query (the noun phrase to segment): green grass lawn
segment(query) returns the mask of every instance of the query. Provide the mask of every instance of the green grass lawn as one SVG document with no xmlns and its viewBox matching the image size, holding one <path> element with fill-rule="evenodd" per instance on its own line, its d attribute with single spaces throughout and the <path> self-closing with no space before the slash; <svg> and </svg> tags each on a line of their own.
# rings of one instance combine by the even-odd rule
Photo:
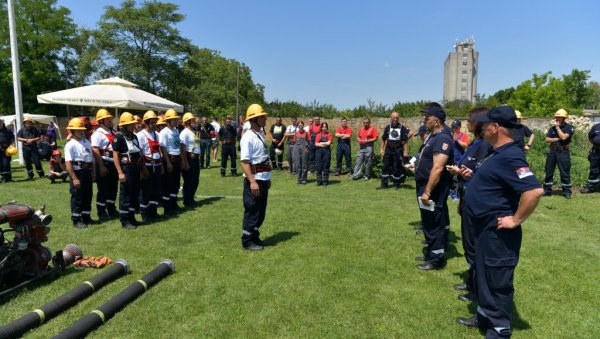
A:
<svg viewBox="0 0 600 339">
<path fill-rule="evenodd" d="M 91 338 L 194 338 L 201 337 L 362 338 L 366 337 L 439 338 L 479 337 L 479 331 L 465 329 L 455 323 L 455 317 L 468 315 L 475 307 L 458 300 L 452 285 L 461 282 L 466 266 L 462 253 L 456 203 L 449 202 L 452 220 L 448 266 L 442 271 L 423 272 L 416 269 L 414 257 L 421 254 L 421 239 L 412 228 L 419 220 L 413 181 L 409 180 L 401 190 L 376 191 L 377 180 L 353 182 L 345 177 L 333 177 L 329 187 L 315 187 L 313 179 L 308 186 L 298 186 L 294 177 L 285 173 L 275 173 L 265 222 L 261 230 L 264 239 L 272 244 L 262 252 L 250 253 L 241 250 L 242 178 L 220 177 L 217 166 L 202 171 L 198 198 L 203 205 L 166 221 L 126 231 L 115 221 L 79 230 L 70 225 L 68 184 L 50 185 L 47 180 L 23 181 L 0 185 L 0 201 L 14 200 L 36 206 L 46 203 L 48 212 L 54 216 L 48 245 L 54 252 L 68 243 L 78 243 L 85 255 L 127 259 L 133 272 L 110 284 L 76 306 L 28 334 L 32 338 L 47 338 L 66 328 L 154 268 L 162 258 L 173 259 L 176 271 L 91 334 Z M 515 338 L 600 337 L 600 305 L 598 264 L 600 260 L 600 194 L 584 196 L 577 194 L 570 201 L 558 196 L 543 198 L 537 210 L 524 226 L 524 240 L 515 279 L 516 293 L 513 325 Z M 0 301 L 0 326 L 46 303 L 95 275 L 98 271 L 69 268 L 61 277 L 42 281 Z M 21 181 L 25 177 L 23 168 L 18 168 L 14 178 Z"/>
</svg>

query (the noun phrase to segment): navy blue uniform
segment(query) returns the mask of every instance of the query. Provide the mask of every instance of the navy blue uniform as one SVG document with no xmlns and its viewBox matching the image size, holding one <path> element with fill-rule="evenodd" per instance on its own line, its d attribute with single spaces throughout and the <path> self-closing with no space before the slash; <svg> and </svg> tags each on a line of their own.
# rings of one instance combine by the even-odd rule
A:
<svg viewBox="0 0 600 339">
<path fill-rule="evenodd" d="M 600 182 L 600 123 L 596 123 L 591 129 L 588 134 L 588 138 L 593 143 L 592 148 L 589 153 L 588 158 L 590 165 L 588 181 L 586 188 L 587 188 L 589 192 L 594 191 Z"/>
<path fill-rule="evenodd" d="M 517 143 L 523 150 L 525 146 L 525 138 L 529 138 L 532 134 L 532 131 L 527 126 L 523 125 L 520 125 L 523 127 L 513 129 L 512 132 L 512 137 L 513 141 Z"/>
<path fill-rule="evenodd" d="M 41 156 L 38 149 L 37 142 L 32 144 L 22 143 L 23 156 L 29 180 L 34 178 L 32 162 L 35 166 L 36 170 L 40 178 L 45 176 L 40 160 Z M 38 138 L 41 136 L 40 132 L 36 129 L 32 127 L 28 128 L 25 127 L 18 131 L 17 136 L 19 138 L 29 139 Z"/>
<path fill-rule="evenodd" d="M 487 331 L 486 337 L 507 337 L 511 335 L 510 324 L 514 291 L 513 282 L 514 270 L 518 262 L 522 236 L 521 228 L 497 230 L 498 217 L 514 215 L 518 207 L 522 193 L 542 187 L 530 169 L 524 154 L 517 143 L 512 142 L 492 150 L 484 159 L 480 161 L 472 178 L 465 189 L 466 193 L 464 201 L 466 210 L 475 228 L 476 244 L 475 274 L 476 286 L 476 294 L 478 302 L 477 314 L 480 326 L 485 326 Z"/>
<path fill-rule="evenodd" d="M 122 224 L 129 222 L 135 225 L 135 206 L 139 206 L 140 182 L 140 166 L 143 166 L 142 161 L 142 152 L 139 143 L 138 138 L 132 133 L 122 130 L 122 132 L 117 133 L 115 139 L 112 144 L 113 150 L 119 153 L 119 158 L 121 162 L 121 168 L 125 176 L 125 182 L 120 183 L 119 196 L 119 218 Z"/>
<path fill-rule="evenodd" d="M 409 129 L 399 123 L 393 127 L 391 124 L 385 127 L 381 140 L 386 141 L 383 158 L 383 165 L 381 179 L 381 187 L 387 187 L 390 175 L 394 186 L 399 187 L 405 178 L 402 160 L 404 145 L 408 139 Z"/>
<path fill-rule="evenodd" d="M 12 132 L 4 126 L 4 127 L 0 129 L 0 174 L 4 182 L 12 181 L 11 166 L 11 156 L 6 155 L 6 150 L 14 141 L 14 136 Z"/>
<path fill-rule="evenodd" d="M 458 210 L 461 217 L 461 237 L 465 258 L 468 264 L 468 272 L 466 280 L 467 289 L 472 291 L 475 284 L 474 278 L 475 262 L 475 245 L 476 241 L 475 232 L 475 224 L 471 221 L 464 205 L 465 188 L 469 183 L 470 180 L 463 180 L 461 176 L 458 176 L 458 187 L 460 199 Z M 464 166 L 475 171 L 477 165 L 490 151 L 492 147 L 487 141 L 481 138 L 476 138 L 469 146 L 465 152 L 460 162 L 457 164 L 459 167 Z"/>
<path fill-rule="evenodd" d="M 237 176 L 236 159 L 236 150 L 235 146 L 237 137 L 237 132 L 235 128 L 231 125 L 223 125 L 220 129 L 218 133 L 220 139 L 222 143 L 221 152 L 221 165 L 220 172 L 222 176 L 225 176 L 227 165 L 228 160 L 230 160 L 231 166 L 231 176 Z"/>
<path fill-rule="evenodd" d="M 427 245 L 427 252 L 425 258 L 431 265 L 439 267 L 443 265 L 445 261 L 444 255 L 448 240 L 448 236 L 450 224 L 447 202 L 452 176 L 444 167 L 440 179 L 438 183 L 429 195 L 435 206 L 433 211 L 429 211 L 424 209 L 420 209 L 421 217 L 421 222 Z M 441 131 L 437 133 L 429 136 L 423 145 L 420 155 L 415 168 L 415 176 L 417 195 L 419 197 L 423 194 L 428 181 L 431 170 L 433 166 L 433 158 L 435 154 L 444 154 L 448 156 L 448 164 L 452 163 L 453 155 L 452 139 L 446 132 Z"/>
<path fill-rule="evenodd" d="M 573 126 L 564 122 L 560 127 L 561 131 L 569 135 L 569 137 L 565 140 L 560 140 L 550 143 L 550 148 L 547 157 L 545 167 L 545 172 L 544 189 L 547 194 L 551 193 L 554 173 L 557 164 L 559 169 L 562 189 L 564 193 L 570 194 L 572 185 L 570 177 L 571 159 L 569 150 L 569 146 L 574 132 L 575 131 Z M 558 138 L 559 136 L 555 126 L 552 126 L 548 131 L 546 137 L 553 138 Z"/>
</svg>

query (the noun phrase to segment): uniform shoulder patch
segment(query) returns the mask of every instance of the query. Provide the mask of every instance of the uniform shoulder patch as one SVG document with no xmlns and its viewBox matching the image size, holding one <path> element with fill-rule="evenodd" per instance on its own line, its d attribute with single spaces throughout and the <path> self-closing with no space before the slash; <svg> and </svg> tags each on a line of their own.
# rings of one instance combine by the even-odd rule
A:
<svg viewBox="0 0 600 339">
<path fill-rule="evenodd" d="M 442 150 L 446 151 L 448 149 L 449 145 L 447 143 L 443 143 L 442 146 Z"/>
<path fill-rule="evenodd" d="M 522 179 L 529 176 L 533 176 L 534 175 L 532 171 L 531 171 L 529 167 L 524 167 L 517 169 L 516 172 L 520 180 L 521 179 Z"/>
</svg>

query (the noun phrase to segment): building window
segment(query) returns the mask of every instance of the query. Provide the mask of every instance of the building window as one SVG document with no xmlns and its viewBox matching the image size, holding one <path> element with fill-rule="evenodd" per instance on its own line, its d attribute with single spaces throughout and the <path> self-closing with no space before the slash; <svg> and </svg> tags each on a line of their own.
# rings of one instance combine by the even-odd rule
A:
<svg viewBox="0 0 600 339">
<path fill-rule="evenodd" d="M 467 79 L 466 78 L 462 78 L 462 83 L 466 83 L 467 81 Z"/>
<path fill-rule="evenodd" d="M 468 53 L 463 53 L 462 55 L 463 59 L 466 59 L 468 57 Z"/>
<path fill-rule="evenodd" d="M 468 63 L 466 62 L 468 61 L 463 61 L 462 65 L 463 63 L 463 67 L 466 67 Z"/>
<path fill-rule="evenodd" d="M 462 86 L 461 88 L 462 92 L 466 92 L 467 88 L 466 86 Z"/>
<path fill-rule="evenodd" d="M 467 70 L 462 70 L 462 74 L 465 75 L 467 74 Z"/>
<path fill-rule="evenodd" d="M 467 96 L 466 95 L 462 95 L 461 98 L 463 100 L 467 100 Z"/>
</svg>

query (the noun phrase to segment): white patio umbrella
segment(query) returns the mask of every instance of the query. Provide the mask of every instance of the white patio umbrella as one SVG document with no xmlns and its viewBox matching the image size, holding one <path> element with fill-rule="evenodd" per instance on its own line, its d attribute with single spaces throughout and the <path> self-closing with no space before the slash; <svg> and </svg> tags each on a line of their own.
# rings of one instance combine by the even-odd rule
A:
<svg viewBox="0 0 600 339">
<path fill-rule="evenodd" d="M 37 96 L 38 103 L 45 104 L 59 104 L 79 106 L 90 106 L 142 110 L 146 110 L 150 109 L 160 111 L 164 111 L 171 108 L 179 112 L 183 112 L 183 106 L 155 95 L 136 88 L 137 85 L 118 77 L 110 78 L 96 81 L 96 84 L 54 92 L 43 94 Z"/>
</svg>

